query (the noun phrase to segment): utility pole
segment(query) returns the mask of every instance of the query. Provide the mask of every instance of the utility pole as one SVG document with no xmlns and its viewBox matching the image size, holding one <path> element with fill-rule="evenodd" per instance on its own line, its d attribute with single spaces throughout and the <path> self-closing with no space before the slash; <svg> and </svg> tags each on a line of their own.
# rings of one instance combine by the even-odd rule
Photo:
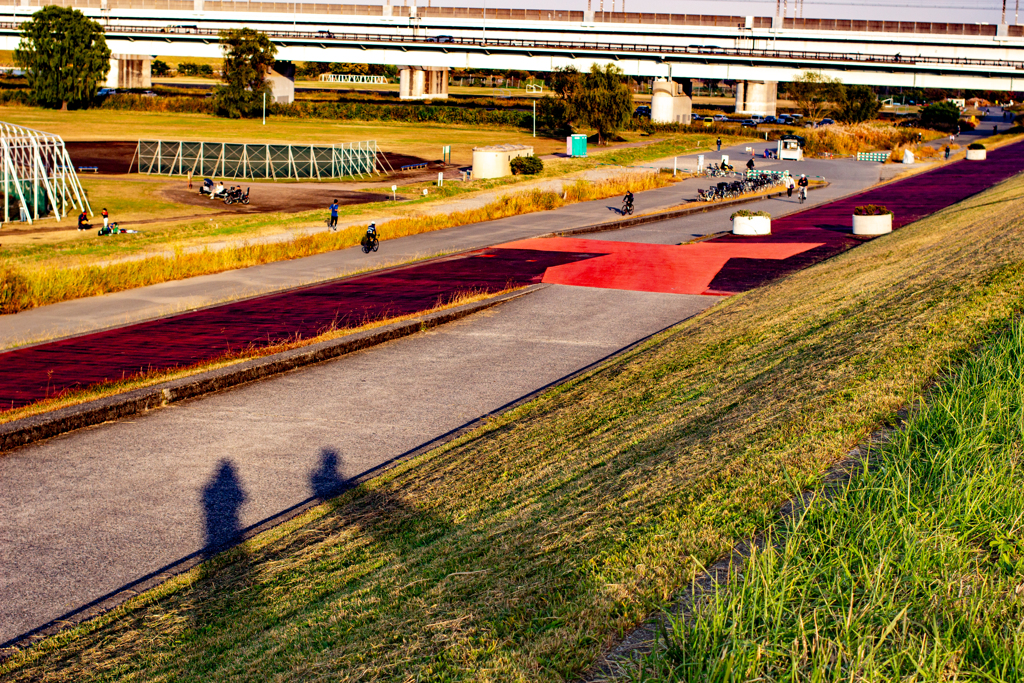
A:
<svg viewBox="0 0 1024 683">
<path fill-rule="evenodd" d="M 1006 0 L 1003 0 L 1002 5 L 1001 25 L 1006 23 Z"/>
</svg>

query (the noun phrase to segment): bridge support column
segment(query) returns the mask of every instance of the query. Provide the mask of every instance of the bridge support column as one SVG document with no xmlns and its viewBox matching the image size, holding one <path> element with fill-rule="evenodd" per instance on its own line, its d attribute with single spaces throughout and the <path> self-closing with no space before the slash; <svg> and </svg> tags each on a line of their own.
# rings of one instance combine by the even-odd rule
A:
<svg viewBox="0 0 1024 683">
<path fill-rule="evenodd" d="M 735 112 L 743 114 L 758 114 L 764 116 L 775 116 L 777 111 L 777 82 L 769 81 L 738 81 L 736 87 L 736 99 Z"/>
<path fill-rule="evenodd" d="M 672 80 L 658 79 L 653 84 L 651 107 L 651 123 L 673 123 L 690 124 L 692 119 L 692 99 L 686 92 L 686 87 L 682 84 Z"/>
<path fill-rule="evenodd" d="M 105 84 L 106 88 L 121 89 L 140 89 L 152 87 L 151 72 L 151 57 L 142 55 L 112 54 L 110 58 L 110 67 Z"/>
<path fill-rule="evenodd" d="M 448 98 L 448 67 L 440 67 L 401 66 L 399 70 L 400 86 L 400 99 L 433 99 L 437 98 L 444 99 Z"/>
<path fill-rule="evenodd" d="M 271 89 L 271 102 L 286 104 L 294 102 L 294 98 L 295 88 L 294 84 L 295 76 L 295 65 L 289 62 L 276 62 L 268 74 L 266 80 Z"/>
</svg>

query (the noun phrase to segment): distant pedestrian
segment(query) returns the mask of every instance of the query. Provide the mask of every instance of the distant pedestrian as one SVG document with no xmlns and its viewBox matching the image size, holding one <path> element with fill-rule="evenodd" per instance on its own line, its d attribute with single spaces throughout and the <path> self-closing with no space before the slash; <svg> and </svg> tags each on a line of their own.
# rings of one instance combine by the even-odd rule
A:
<svg viewBox="0 0 1024 683">
<path fill-rule="evenodd" d="M 949 160 L 951 152 L 951 148 L 948 144 L 945 148 L 945 160 Z"/>
<path fill-rule="evenodd" d="M 951 145 L 954 143 L 955 137 L 952 133 L 949 137 L 949 144 Z"/>
<path fill-rule="evenodd" d="M 791 198 L 796 185 L 794 180 L 791 175 L 785 175 L 785 183 L 787 190 L 787 196 Z"/>
<path fill-rule="evenodd" d="M 997 129 L 998 129 L 997 125 L 993 125 L 993 135 L 997 134 Z"/>
<path fill-rule="evenodd" d="M 335 198 L 330 206 L 330 217 L 329 228 L 334 231 L 338 230 L 337 229 L 338 215 L 338 200 Z"/>
<path fill-rule="evenodd" d="M 718 137 L 716 141 L 717 147 L 717 151 L 720 152 L 721 150 L 722 145 L 722 141 L 720 137 Z"/>
<path fill-rule="evenodd" d="M 747 169 L 751 171 L 754 170 L 755 166 L 754 160 L 752 156 L 746 164 Z"/>
<path fill-rule="evenodd" d="M 956 134 L 957 135 L 959 136 L 961 133 L 961 126 L 958 123 L 957 127 Z"/>
<path fill-rule="evenodd" d="M 190 170 L 187 175 L 187 180 L 188 184 L 187 189 L 190 189 L 189 190 L 193 189 L 193 174 L 192 170 Z"/>
<path fill-rule="evenodd" d="M 103 208 L 102 213 L 103 223 L 103 227 L 106 229 L 109 225 L 109 216 L 107 208 Z"/>
</svg>

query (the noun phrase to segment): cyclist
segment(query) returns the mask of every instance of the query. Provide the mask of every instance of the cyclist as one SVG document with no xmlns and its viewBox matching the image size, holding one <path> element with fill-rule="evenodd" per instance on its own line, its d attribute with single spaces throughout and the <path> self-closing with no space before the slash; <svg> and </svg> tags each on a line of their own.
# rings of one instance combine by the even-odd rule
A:
<svg viewBox="0 0 1024 683">
<path fill-rule="evenodd" d="M 632 192 L 628 190 L 623 199 L 624 209 L 624 213 L 629 211 L 633 206 L 634 200 L 634 196 Z"/>
<path fill-rule="evenodd" d="M 799 192 L 800 194 L 800 202 L 806 201 L 809 182 L 805 174 L 801 174 L 801 176 L 797 184 L 800 188 Z"/>
</svg>

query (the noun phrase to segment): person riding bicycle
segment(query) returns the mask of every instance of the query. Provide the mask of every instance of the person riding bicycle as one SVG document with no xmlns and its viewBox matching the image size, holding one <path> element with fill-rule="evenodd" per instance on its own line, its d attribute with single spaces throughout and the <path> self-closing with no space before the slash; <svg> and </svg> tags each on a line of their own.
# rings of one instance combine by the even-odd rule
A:
<svg viewBox="0 0 1024 683">
<path fill-rule="evenodd" d="M 634 196 L 632 192 L 628 190 L 623 199 L 624 204 L 628 206 L 632 206 L 634 202 Z"/>
<path fill-rule="evenodd" d="M 377 237 L 377 233 L 375 223 L 371 222 L 367 229 L 367 236 L 373 238 Z"/>
<path fill-rule="evenodd" d="M 752 171 L 755 167 L 755 165 L 753 157 L 752 157 L 747 161 L 746 165 L 747 169 Z"/>
<path fill-rule="evenodd" d="M 802 198 L 806 199 L 807 195 L 807 189 L 809 185 L 809 181 L 805 174 L 801 174 L 801 176 L 797 184 L 800 188 L 800 193 Z"/>
</svg>

